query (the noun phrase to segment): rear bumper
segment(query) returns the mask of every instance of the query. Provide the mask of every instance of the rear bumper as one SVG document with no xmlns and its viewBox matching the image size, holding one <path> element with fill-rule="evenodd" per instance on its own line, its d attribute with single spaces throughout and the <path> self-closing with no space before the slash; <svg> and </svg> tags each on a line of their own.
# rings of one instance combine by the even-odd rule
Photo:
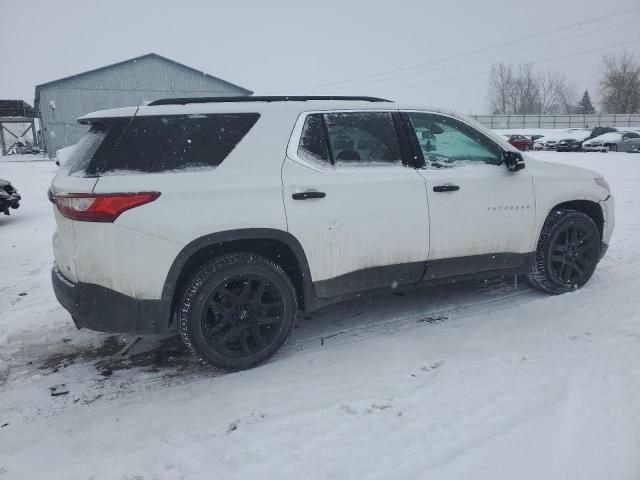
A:
<svg viewBox="0 0 640 480">
<path fill-rule="evenodd" d="M 98 285 L 85 283 L 73 283 L 63 276 L 55 264 L 52 270 L 52 282 L 55 295 L 62 306 L 70 313 L 77 328 L 86 328 L 100 332 L 119 333 L 153 334 L 168 333 L 175 330 L 175 326 L 170 324 L 170 306 L 163 300 L 155 300 L 137 299 Z"/>
</svg>

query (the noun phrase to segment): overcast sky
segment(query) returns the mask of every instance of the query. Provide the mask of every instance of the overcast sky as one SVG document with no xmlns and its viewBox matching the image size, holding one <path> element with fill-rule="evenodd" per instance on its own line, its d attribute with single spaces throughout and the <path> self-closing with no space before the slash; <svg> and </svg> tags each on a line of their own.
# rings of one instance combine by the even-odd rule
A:
<svg viewBox="0 0 640 480">
<path fill-rule="evenodd" d="M 535 62 L 537 66 L 558 70 L 575 82 L 579 90 L 590 89 L 595 101 L 603 54 L 628 50 L 640 61 L 640 3 L 636 0 L 539 0 L 535 1 L 455 0 L 281 1 L 133 1 L 0 0 L 0 98 L 33 101 L 35 85 L 151 52 L 154 52 L 263 94 L 366 94 L 431 105 L 467 113 L 487 113 L 487 72 L 493 62 Z"/>
</svg>

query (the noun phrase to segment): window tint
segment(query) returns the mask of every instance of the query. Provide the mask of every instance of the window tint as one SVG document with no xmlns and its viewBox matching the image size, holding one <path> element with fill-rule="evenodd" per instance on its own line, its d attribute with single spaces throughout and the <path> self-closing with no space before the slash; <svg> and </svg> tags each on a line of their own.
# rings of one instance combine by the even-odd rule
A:
<svg viewBox="0 0 640 480">
<path fill-rule="evenodd" d="M 326 136 L 323 123 L 322 115 L 318 114 L 312 114 L 307 117 L 304 124 L 298 149 L 298 156 L 304 160 L 331 162 L 330 159 Z"/>
<path fill-rule="evenodd" d="M 408 113 L 416 133 L 427 166 L 438 168 L 458 166 L 471 162 L 481 162 L 491 164 L 502 164 L 501 153 L 499 146 L 470 126 L 451 118 L 432 114 L 414 113 Z"/>
<path fill-rule="evenodd" d="M 385 112 L 365 112 L 363 113 L 334 113 L 324 115 L 329 137 L 330 155 L 335 164 L 370 164 L 380 162 L 394 164 L 401 164 L 401 158 L 399 142 L 395 129 L 392 114 Z"/>
<path fill-rule="evenodd" d="M 120 139 L 116 140 L 104 163 L 103 171 L 128 170 L 147 172 L 159 172 L 190 167 L 199 167 L 216 166 L 222 162 L 255 124 L 260 115 L 256 113 L 236 114 L 186 115 L 158 116 L 135 116 Z"/>
<path fill-rule="evenodd" d="M 108 129 L 106 126 L 99 124 L 94 124 L 86 134 L 73 146 L 69 148 L 69 156 L 61 165 L 61 170 L 66 171 L 69 175 L 79 172 L 83 172 L 87 170 L 92 159 L 107 135 Z"/>
</svg>

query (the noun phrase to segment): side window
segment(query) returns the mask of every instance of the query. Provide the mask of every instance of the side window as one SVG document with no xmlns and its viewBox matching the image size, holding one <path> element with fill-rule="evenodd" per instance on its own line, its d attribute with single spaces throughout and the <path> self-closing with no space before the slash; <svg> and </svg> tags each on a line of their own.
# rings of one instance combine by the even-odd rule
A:
<svg viewBox="0 0 640 480">
<path fill-rule="evenodd" d="M 217 167 L 232 151 L 259 119 L 259 113 L 242 113 L 236 114 L 185 115 L 149 116 L 135 116 L 122 135 L 115 143 L 103 162 L 103 171 L 127 170 L 151 173 L 193 167 Z"/>
<path fill-rule="evenodd" d="M 392 114 L 388 112 L 355 112 L 353 113 L 333 113 L 324 115 L 329 138 L 329 148 L 331 157 L 336 165 L 351 164 L 357 165 L 388 164 L 402 165 L 399 141 L 395 128 Z"/>
<path fill-rule="evenodd" d="M 320 161 L 330 163 L 330 159 L 327 141 L 323 123 L 323 119 L 321 114 L 310 114 L 306 119 L 303 127 L 297 154 L 301 159 L 311 161 Z"/>
<path fill-rule="evenodd" d="M 498 165 L 502 163 L 501 148 L 490 139 L 470 126 L 451 118 L 427 113 L 408 113 L 417 136 L 427 166 L 437 168 L 454 167 L 472 163 L 481 163 Z"/>
</svg>

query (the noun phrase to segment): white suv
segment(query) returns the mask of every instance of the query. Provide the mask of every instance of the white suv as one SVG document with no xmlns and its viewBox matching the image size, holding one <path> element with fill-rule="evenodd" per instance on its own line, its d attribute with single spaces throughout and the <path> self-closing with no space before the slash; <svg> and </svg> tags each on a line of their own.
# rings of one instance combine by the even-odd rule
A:
<svg viewBox="0 0 640 480">
<path fill-rule="evenodd" d="M 246 368 L 269 358 L 283 344 L 299 309 L 308 311 L 361 294 L 491 275 L 527 275 L 535 286 L 556 294 L 584 286 L 607 247 L 614 226 L 614 205 L 606 181 L 595 171 L 527 159 L 505 140 L 470 120 L 450 114 L 364 97 L 244 97 L 160 100 L 139 108 L 124 108 L 92 113 L 78 120 L 92 128 L 74 148 L 53 181 L 50 193 L 58 228 L 53 238 L 55 261 L 52 278 L 56 296 L 79 327 L 108 332 L 155 333 L 179 332 L 190 350 L 211 364 L 232 369 Z"/>
</svg>

